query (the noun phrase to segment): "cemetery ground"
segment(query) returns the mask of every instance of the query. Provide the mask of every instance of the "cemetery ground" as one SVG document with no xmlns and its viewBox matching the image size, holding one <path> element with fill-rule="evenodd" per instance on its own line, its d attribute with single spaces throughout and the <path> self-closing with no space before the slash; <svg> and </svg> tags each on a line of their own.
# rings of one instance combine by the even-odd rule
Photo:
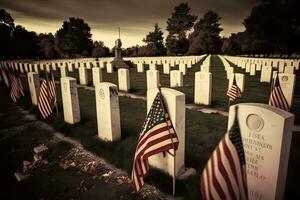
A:
<svg viewBox="0 0 300 200">
<path fill-rule="evenodd" d="M 66 169 L 63 164 L 70 156 L 74 155 L 74 151 L 80 151 L 68 142 L 62 141 L 53 142 L 53 133 L 30 124 L 30 119 L 26 119 L 20 110 L 9 101 L 7 89 L 1 84 L 0 92 L 8 97 L 0 99 L 0 117 L 1 121 L 0 128 L 0 156 L 2 160 L 1 169 L 1 194 L 5 195 L 3 199 L 50 199 L 56 198 L 61 199 L 122 199 L 130 199 L 143 198 L 143 196 L 133 194 L 129 184 L 120 184 L 112 182 L 107 183 L 105 178 L 92 178 L 108 172 L 100 169 L 87 173 L 77 169 L 81 162 L 80 157 Z M 75 125 L 68 125 L 63 120 L 60 90 L 60 85 L 57 85 L 59 115 L 54 114 L 48 120 L 43 120 L 38 113 L 37 108 L 31 105 L 28 89 L 27 79 L 23 77 L 23 84 L 26 91 L 26 98 L 22 99 L 18 105 L 31 113 L 38 119 L 45 122 L 54 128 L 55 132 L 60 132 L 65 136 L 78 141 L 87 150 L 104 159 L 116 167 L 130 174 L 139 131 L 146 116 L 146 101 L 124 97 L 119 97 L 120 105 L 122 133 L 122 140 L 111 143 L 106 143 L 97 139 L 96 109 L 94 91 L 79 88 L 78 91 L 82 122 Z M 212 152 L 227 129 L 227 117 L 217 114 L 207 114 L 194 110 L 186 109 L 186 135 L 185 166 L 196 169 L 196 175 L 184 181 L 177 181 L 177 196 L 186 199 L 200 199 L 200 176 L 203 169 Z M 217 56 L 212 56 L 212 63 L 213 85 L 212 107 L 224 111 L 228 109 L 228 99 L 226 95 L 228 84 L 223 64 Z M 297 187 L 300 180 L 300 175 L 298 171 L 300 167 L 300 154 L 296 147 L 300 145 L 300 133 L 294 131 L 291 148 L 285 195 L 287 199 L 300 199 L 300 193 Z M 259 83 L 259 74 L 253 77 L 246 75 L 245 91 L 240 102 L 256 102 L 267 103 L 269 98 L 271 84 Z M 45 143 L 49 149 L 45 157 L 48 163 L 42 163 L 31 171 L 31 177 L 19 183 L 15 179 L 13 173 L 21 169 L 24 160 L 32 161 L 32 148 Z M 172 186 L 171 178 L 155 170 L 151 170 L 146 180 L 147 184 L 153 185 L 165 194 L 171 194 Z M 194 73 L 200 69 L 200 62 L 191 69 L 188 69 L 188 73 L 184 78 L 184 87 L 178 89 L 186 94 L 186 104 L 193 104 L 194 82 Z M 130 71 L 132 94 L 146 96 L 146 73 L 137 73 L 134 67 Z M 295 124 L 300 124 L 300 87 L 296 88 L 292 111 L 296 116 Z M 103 70 L 103 80 L 117 84 L 117 73 L 108 74 Z M 163 88 L 169 86 L 169 75 L 162 74 L 162 69 L 158 67 L 160 71 L 160 81 Z M 22 126 L 21 130 L 17 129 L 10 136 L 6 130 Z M 78 78 L 77 71 L 68 75 Z M 296 85 L 299 85 L 300 76 L 298 72 Z M 89 69 L 89 80 L 91 80 L 91 73 Z M 155 195 L 147 198 L 157 198 Z M 239 70 L 235 67 L 235 73 Z"/>
</svg>

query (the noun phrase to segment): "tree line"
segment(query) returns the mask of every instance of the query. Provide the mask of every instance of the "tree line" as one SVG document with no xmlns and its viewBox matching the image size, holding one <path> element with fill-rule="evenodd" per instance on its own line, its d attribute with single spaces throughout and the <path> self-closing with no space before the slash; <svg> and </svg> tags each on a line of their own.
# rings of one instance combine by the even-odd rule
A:
<svg viewBox="0 0 300 200">
<path fill-rule="evenodd" d="M 220 34 L 223 29 L 220 22 L 221 18 L 215 11 L 209 11 L 199 18 L 195 15 L 191 14 L 191 9 L 187 3 L 181 3 L 175 7 L 171 15 L 167 20 L 167 25 L 166 29 L 168 33 L 166 38 L 163 37 L 163 32 L 157 23 L 154 26 L 154 30 L 148 33 L 142 41 L 146 44 L 142 46 L 135 46 L 123 49 L 124 56 L 150 56 L 181 55 L 220 54 L 218 53 L 233 55 L 258 55 L 270 56 L 274 55 L 279 56 L 289 56 L 300 53 L 300 12 L 298 12 L 300 5 L 300 0 L 261 0 L 261 2 L 252 9 L 250 15 L 245 18 L 243 22 L 246 30 L 236 33 L 232 33 L 230 37 L 221 37 Z M 0 58 L 4 59 L 49 58 L 98 57 L 112 56 L 114 49 L 110 49 L 104 45 L 103 41 L 93 41 L 91 38 L 91 29 L 88 24 L 81 19 L 72 17 L 65 21 L 60 29 L 55 34 L 49 33 L 38 34 L 32 31 L 28 31 L 23 27 L 19 25 L 15 25 L 12 17 L 4 9 L 0 9 Z"/>
</svg>

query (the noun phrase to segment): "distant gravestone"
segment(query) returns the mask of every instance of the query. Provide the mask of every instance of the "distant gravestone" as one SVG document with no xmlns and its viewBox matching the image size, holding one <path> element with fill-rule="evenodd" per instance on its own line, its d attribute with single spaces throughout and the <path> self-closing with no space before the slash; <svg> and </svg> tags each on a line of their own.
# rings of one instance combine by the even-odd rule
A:
<svg viewBox="0 0 300 200">
<path fill-rule="evenodd" d="M 233 82 L 233 78 L 235 75 L 235 80 L 237 85 L 242 93 L 244 92 L 245 86 L 245 75 L 241 73 L 234 73 L 229 79 L 228 89 L 230 89 L 231 85 L 232 87 Z"/>
<path fill-rule="evenodd" d="M 284 71 L 285 65 L 285 61 L 281 61 L 279 62 L 278 71 L 279 73 L 283 73 Z"/>
<path fill-rule="evenodd" d="M 61 77 L 65 77 L 69 75 L 68 74 L 67 67 L 66 66 L 62 66 L 60 67 Z"/>
<path fill-rule="evenodd" d="M 137 72 L 144 72 L 144 64 L 142 63 L 138 63 L 137 66 Z"/>
<path fill-rule="evenodd" d="M 251 67 L 251 63 L 246 63 L 245 70 L 246 73 L 250 73 Z"/>
<path fill-rule="evenodd" d="M 175 174 L 177 175 L 185 169 L 185 110 L 185 94 L 175 90 L 167 88 L 161 88 L 162 95 L 165 103 L 172 123 L 177 134 L 179 140 L 179 144 L 178 149 L 176 152 L 175 167 Z M 161 154 L 149 157 L 149 162 L 151 166 L 156 168 L 172 176 L 174 172 L 174 160 L 172 156 L 167 153 L 165 156 Z M 147 111 L 149 112 L 154 99 L 159 89 L 152 89 L 147 92 Z M 173 153 L 173 150 L 170 151 Z"/>
<path fill-rule="evenodd" d="M 163 66 L 163 73 L 165 74 L 169 74 L 170 72 L 170 64 L 168 63 L 164 63 Z"/>
<path fill-rule="evenodd" d="M 261 75 L 260 82 L 270 82 L 272 77 L 272 66 L 263 66 L 261 71 Z"/>
<path fill-rule="evenodd" d="M 194 103 L 197 104 L 211 105 L 212 85 L 212 74 L 209 72 L 196 72 L 195 75 L 195 82 L 194 99 Z"/>
<path fill-rule="evenodd" d="M 113 66 L 109 61 L 106 66 L 107 70 L 107 73 L 113 73 Z"/>
<path fill-rule="evenodd" d="M 152 63 L 150 64 L 149 65 L 149 70 L 156 70 L 156 64 Z"/>
<path fill-rule="evenodd" d="M 296 75 L 292 74 L 279 73 L 278 76 L 280 84 L 281 87 L 285 97 L 288 103 L 290 108 L 292 107 L 294 94 L 296 79 Z"/>
<path fill-rule="evenodd" d="M 277 108 L 269 106 L 265 104 L 249 103 L 242 104 L 238 104 L 230 107 L 228 123 L 228 130 L 232 127 L 235 116 L 235 108 L 237 107 L 237 113 L 244 149 L 246 161 L 247 182 L 248 196 L 250 200 L 258 199 L 262 200 L 277 199 L 284 199 L 285 184 L 289 160 L 289 156 L 294 122 L 294 115 Z"/>
<path fill-rule="evenodd" d="M 227 79 L 229 79 L 234 73 L 234 68 L 232 67 L 228 67 L 226 71 Z"/>
<path fill-rule="evenodd" d="M 146 77 L 147 75 L 147 90 L 154 89 L 154 88 L 158 88 L 159 86 L 160 81 L 159 78 L 159 71 L 157 70 L 147 70 Z"/>
<path fill-rule="evenodd" d="M 256 74 L 256 64 L 251 64 L 250 67 L 250 76 L 255 76 Z"/>
<path fill-rule="evenodd" d="M 81 85 L 87 85 L 88 83 L 87 69 L 84 67 L 79 67 L 79 81 Z"/>
<path fill-rule="evenodd" d="M 124 68 L 122 68 L 118 70 L 118 80 L 119 90 L 122 91 L 129 92 L 130 88 L 130 77 L 129 70 Z"/>
<path fill-rule="evenodd" d="M 183 77 L 182 72 L 181 72 L 178 70 L 171 70 L 170 73 L 170 87 L 182 87 L 183 85 Z"/>
<path fill-rule="evenodd" d="M 30 72 L 26 75 L 28 76 L 28 80 L 29 88 L 31 99 L 33 105 L 37 105 L 38 101 L 39 93 L 40 89 L 40 85 L 39 74 L 35 72 Z"/>
<path fill-rule="evenodd" d="M 120 117 L 119 102 L 118 91 L 117 86 L 111 83 L 104 82 L 102 83 L 97 83 L 95 88 L 96 104 L 97 117 L 98 135 L 99 138 L 105 141 L 113 141 L 120 140 L 121 138 L 121 128 Z"/>
<path fill-rule="evenodd" d="M 186 75 L 187 71 L 187 69 L 186 64 L 180 63 L 179 66 L 179 71 L 182 72 L 183 75 Z"/>
<path fill-rule="evenodd" d="M 72 124 L 79 123 L 81 119 L 80 115 L 79 98 L 78 100 L 77 86 L 76 79 L 71 77 L 62 77 L 61 80 L 62 101 L 63 106 L 64 120 L 64 121 L 70 124 Z"/>
<path fill-rule="evenodd" d="M 102 82 L 102 70 L 98 67 L 93 67 L 92 70 L 93 81 L 93 85 L 96 86 L 96 84 Z"/>
<path fill-rule="evenodd" d="M 294 74 L 295 70 L 294 66 L 285 66 L 284 73 L 289 74 Z"/>
</svg>

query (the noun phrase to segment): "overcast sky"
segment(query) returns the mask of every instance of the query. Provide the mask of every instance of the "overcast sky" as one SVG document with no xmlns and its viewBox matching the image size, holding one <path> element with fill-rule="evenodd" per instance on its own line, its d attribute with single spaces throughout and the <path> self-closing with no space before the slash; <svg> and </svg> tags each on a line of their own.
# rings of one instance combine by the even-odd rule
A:
<svg viewBox="0 0 300 200">
<path fill-rule="evenodd" d="M 123 47 L 129 47 L 137 44 L 142 45 L 142 40 L 148 32 L 153 30 L 154 24 L 157 23 L 162 27 L 165 32 L 164 36 L 168 35 L 165 30 L 167 18 L 170 17 L 174 7 L 181 2 L 188 2 L 191 8 L 191 13 L 201 18 L 206 11 L 212 10 L 217 12 L 222 18 L 222 27 L 224 30 L 221 35 L 229 36 L 233 32 L 238 32 L 244 30 L 244 26 L 242 24 L 243 20 L 249 13 L 258 0 L 188 0 L 184 1 L 180 0 L 0 0 L 0 8 L 6 9 L 12 16 L 15 20 L 15 23 L 23 26 L 30 30 L 42 33 L 50 32 L 55 33 L 62 25 L 63 21 L 71 17 L 78 17 L 83 19 L 90 25 L 93 39 L 103 41 L 108 47 L 113 47 L 115 39 L 118 37 L 118 27 L 121 26 L 121 38 L 123 43 Z"/>
</svg>

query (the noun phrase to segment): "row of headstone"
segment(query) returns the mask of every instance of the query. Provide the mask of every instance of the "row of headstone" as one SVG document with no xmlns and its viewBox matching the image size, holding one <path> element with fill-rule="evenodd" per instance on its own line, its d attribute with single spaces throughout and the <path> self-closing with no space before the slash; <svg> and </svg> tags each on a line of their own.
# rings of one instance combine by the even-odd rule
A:
<svg viewBox="0 0 300 200">
<path fill-rule="evenodd" d="M 228 130 L 232 127 L 236 114 L 237 116 L 245 152 L 248 194 L 248 199 L 283 199 L 284 195 L 286 178 L 289 160 L 289 155 L 294 123 L 294 115 L 276 108 L 264 104 L 248 103 L 234 105 L 230 109 L 228 120 Z M 179 147 L 176 153 L 175 163 L 173 158 L 170 154 L 162 155 L 156 155 L 150 158 L 150 165 L 170 175 L 174 174 L 178 175 L 184 171 L 185 167 L 185 95 L 175 90 L 167 88 L 162 88 L 161 92 L 167 108 L 171 121 L 178 136 L 179 142 Z M 96 109 L 97 116 L 98 136 L 101 140 L 108 141 L 115 141 L 122 139 L 121 130 L 121 124 L 119 104 L 118 89 L 116 85 L 110 83 L 98 82 L 95 87 Z M 80 110 L 76 79 L 69 77 L 61 77 L 61 85 L 64 119 L 66 122 L 72 124 L 80 122 Z M 200 88 L 207 84 L 205 78 L 211 83 L 211 73 L 207 72 L 196 72 L 195 77 L 195 86 L 203 81 L 199 88 L 199 91 L 206 91 L 206 88 Z M 156 87 L 147 91 L 147 113 L 158 91 Z M 28 84 L 38 88 L 37 84 L 38 80 L 38 73 L 30 72 L 28 75 Z M 280 75 L 280 81 L 288 81 L 285 76 Z M 30 93 L 38 93 L 35 87 L 35 91 L 30 89 Z M 235 74 L 237 78 L 239 74 Z"/>
</svg>

